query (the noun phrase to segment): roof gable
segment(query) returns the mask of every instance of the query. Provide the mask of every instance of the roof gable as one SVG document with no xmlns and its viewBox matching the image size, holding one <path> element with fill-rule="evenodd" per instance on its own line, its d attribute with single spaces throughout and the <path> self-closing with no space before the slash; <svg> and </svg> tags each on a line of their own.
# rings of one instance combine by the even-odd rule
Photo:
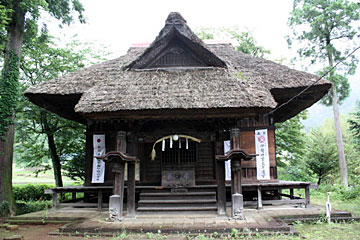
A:
<svg viewBox="0 0 360 240">
<path fill-rule="evenodd" d="M 158 36 L 150 46 L 137 58 L 126 67 L 128 69 L 140 69 L 178 67 L 221 67 L 226 68 L 226 63 L 208 49 L 201 39 L 196 36 L 187 25 L 186 22 L 179 13 L 174 12 L 169 14 L 164 27 L 160 32 Z"/>
</svg>

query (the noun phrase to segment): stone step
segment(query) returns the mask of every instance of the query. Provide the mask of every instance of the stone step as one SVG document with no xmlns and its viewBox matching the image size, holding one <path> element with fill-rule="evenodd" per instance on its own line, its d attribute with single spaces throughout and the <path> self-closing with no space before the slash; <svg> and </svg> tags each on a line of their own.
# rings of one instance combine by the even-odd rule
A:
<svg viewBox="0 0 360 240">
<path fill-rule="evenodd" d="M 320 217 L 315 217 L 313 218 L 293 218 L 283 219 L 283 221 L 289 224 L 296 222 L 308 223 L 315 222 L 321 219 L 320 218 Z M 331 220 L 333 222 L 351 222 L 353 221 L 360 222 L 360 218 L 358 217 L 332 217 Z"/>
</svg>

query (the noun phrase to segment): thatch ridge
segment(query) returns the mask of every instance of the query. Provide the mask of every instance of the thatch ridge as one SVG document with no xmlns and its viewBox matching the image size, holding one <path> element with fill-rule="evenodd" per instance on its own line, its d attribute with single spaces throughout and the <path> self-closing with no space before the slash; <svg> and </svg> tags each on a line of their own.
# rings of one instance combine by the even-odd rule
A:
<svg viewBox="0 0 360 240">
<path fill-rule="evenodd" d="M 212 52 L 208 49 L 206 44 L 190 29 L 183 18 L 180 14 L 176 12 L 171 12 L 165 22 L 165 26 L 164 27 L 156 38 L 144 52 L 140 55 L 133 61 L 124 68 L 131 69 L 143 69 L 155 58 L 159 55 L 164 48 L 168 45 L 170 41 L 176 38 L 180 39 L 183 42 L 206 63 L 210 66 L 219 67 L 226 67 L 226 64 Z"/>
</svg>

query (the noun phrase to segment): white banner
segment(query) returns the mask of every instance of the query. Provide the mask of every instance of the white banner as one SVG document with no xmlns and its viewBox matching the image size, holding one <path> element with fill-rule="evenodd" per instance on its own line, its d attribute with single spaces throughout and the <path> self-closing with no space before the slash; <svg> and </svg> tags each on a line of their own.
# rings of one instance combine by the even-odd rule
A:
<svg viewBox="0 0 360 240">
<path fill-rule="evenodd" d="M 93 160 L 92 183 L 104 183 L 105 168 L 105 164 L 103 160 L 97 159 L 98 158 L 94 157 Z M 94 156 L 101 156 L 105 155 L 105 135 L 103 134 L 99 134 L 97 135 L 93 135 L 93 140 Z"/>
<path fill-rule="evenodd" d="M 263 129 L 259 130 L 255 130 L 255 138 L 256 154 L 259 154 L 256 158 L 257 174 L 257 179 L 260 180 L 270 180 L 270 166 L 269 159 L 268 142 L 267 129 Z"/>
<path fill-rule="evenodd" d="M 230 181 L 231 179 L 231 160 L 227 160 L 226 162 L 225 160 L 225 180 Z M 230 149 L 231 145 L 230 140 L 226 140 L 228 141 L 224 141 L 224 154 L 226 154 L 229 150 L 230 152 Z"/>
</svg>

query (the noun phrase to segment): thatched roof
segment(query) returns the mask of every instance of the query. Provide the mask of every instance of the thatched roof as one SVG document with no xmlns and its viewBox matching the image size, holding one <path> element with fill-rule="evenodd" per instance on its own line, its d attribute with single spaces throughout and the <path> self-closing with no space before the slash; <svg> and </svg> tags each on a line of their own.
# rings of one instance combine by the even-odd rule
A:
<svg viewBox="0 0 360 240">
<path fill-rule="evenodd" d="M 88 117 L 94 117 L 98 114 L 116 114 L 120 119 L 123 113 L 130 114 L 145 111 L 149 117 L 153 112 L 161 110 L 171 111 L 175 110 L 180 111 L 192 110 L 197 111 L 219 109 L 223 111 L 242 112 L 247 109 L 255 109 L 259 113 L 266 113 L 297 93 L 317 80 L 317 76 L 292 69 L 274 62 L 250 56 L 235 50 L 231 44 L 206 44 L 197 37 L 188 27 L 185 20 L 177 13 L 171 13 L 159 35 L 149 47 L 132 47 L 124 56 L 71 73 L 67 75 L 29 88 L 24 94 L 34 103 L 67 118 L 82 122 Z M 184 67 L 156 68 L 152 67 L 153 61 L 173 43 L 176 38 L 204 67 Z M 281 121 L 286 120 L 314 103 L 324 95 L 331 86 L 329 82 L 321 80 L 301 96 L 284 108 L 275 113 L 275 121 Z"/>
</svg>

